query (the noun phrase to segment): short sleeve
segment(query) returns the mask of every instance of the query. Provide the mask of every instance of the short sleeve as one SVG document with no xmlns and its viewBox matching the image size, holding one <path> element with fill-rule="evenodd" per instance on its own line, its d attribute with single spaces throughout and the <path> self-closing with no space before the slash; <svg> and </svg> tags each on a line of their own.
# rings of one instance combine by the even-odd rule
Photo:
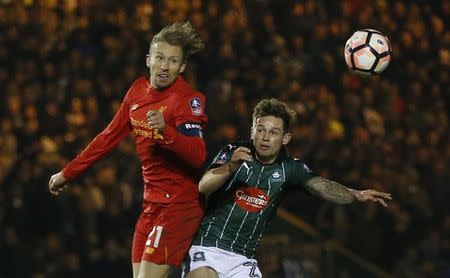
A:
<svg viewBox="0 0 450 278">
<path fill-rule="evenodd" d="M 294 159 L 292 159 L 288 161 L 287 165 L 287 169 L 288 183 L 290 187 L 297 187 L 297 188 L 305 186 L 306 182 L 312 178 L 317 176 L 306 163 L 300 160 Z"/>
<path fill-rule="evenodd" d="M 229 161 L 230 160 L 233 153 L 237 148 L 238 146 L 233 144 L 229 144 L 225 146 L 224 146 L 214 158 L 208 167 L 208 169 L 211 169 L 219 167 L 223 165 Z"/>
</svg>

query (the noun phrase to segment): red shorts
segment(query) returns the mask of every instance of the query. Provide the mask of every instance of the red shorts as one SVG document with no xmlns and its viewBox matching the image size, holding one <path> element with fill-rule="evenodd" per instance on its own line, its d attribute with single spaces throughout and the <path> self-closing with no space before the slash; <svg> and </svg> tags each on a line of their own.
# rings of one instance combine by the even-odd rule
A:
<svg viewBox="0 0 450 278">
<path fill-rule="evenodd" d="M 132 263 L 138 263 L 142 261 L 152 262 L 161 265 L 171 265 L 180 266 L 186 255 L 190 247 L 192 241 L 198 229 L 204 214 L 204 209 L 199 200 L 189 201 L 191 202 L 167 204 L 150 203 L 146 204 L 145 212 L 141 213 L 135 227 L 132 249 Z"/>
</svg>

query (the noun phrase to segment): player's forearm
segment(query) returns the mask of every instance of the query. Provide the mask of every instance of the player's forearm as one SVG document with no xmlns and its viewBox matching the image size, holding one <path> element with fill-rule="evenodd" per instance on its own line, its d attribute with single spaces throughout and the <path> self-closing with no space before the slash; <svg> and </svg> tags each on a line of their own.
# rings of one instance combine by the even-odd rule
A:
<svg viewBox="0 0 450 278">
<path fill-rule="evenodd" d="M 122 104 L 115 116 L 108 126 L 92 140 L 88 146 L 74 159 L 68 163 L 62 172 L 64 177 L 69 180 L 73 180 L 95 162 L 101 158 L 116 146 L 130 133 L 131 127 L 129 123 L 128 112 L 128 107 L 126 104 Z"/>
<path fill-rule="evenodd" d="M 207 153 L 206 150 L 206 145 L 204 141 L 201 137 L 197 136 L 185 136 L 178 132 L 170 126 L 167 126 L 162 140 L 156 140 L 163 148 L 170 150 L 175 153 L 178 157 L 189 165 L 194 168 L 200 168 L 203 164 L 206 158 Z"/>
<path fill-rule="evenodd" d="M 346 187 L 334 181 L 331 181 L 321 177 L 314 177 L 306 183 L 307 189 L 312 193 L 322 198 L 337 204 L 347 204 L 351 203 L 356 200 L 354 195 L 357 191 Z"/>
<path fill-rule="evenodd" d="M 228 179 L 231 175 L 233 173 L 234 169 L 229 162 L 219 167 L 212 169 L 206 172 L 201 179 L 199 183 L 199 191 L 204 194 L 208 195 L 218 190 Z"/>
<path fill-rule="evenodd" d="M 96 136 L 92 142 L 75 158 L 66 165 L 62 172 L 65 178 L 69 180 L 73 180 L 74 179 L 83 172 L 94 163 L 101 158 L 107 153 L 117 146 L 128 134 L 128 131 L 124 130 L 124 132 L 115 136 L 107 135 L 107 132 L 103 132 Z"/>
</svg>

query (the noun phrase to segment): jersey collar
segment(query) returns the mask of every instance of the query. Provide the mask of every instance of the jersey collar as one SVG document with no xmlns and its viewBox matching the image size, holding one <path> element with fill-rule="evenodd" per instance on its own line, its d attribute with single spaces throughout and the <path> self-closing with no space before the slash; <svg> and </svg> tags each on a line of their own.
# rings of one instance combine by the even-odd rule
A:
<svg viewBox="0 0 450 278">
<path fill-rule="evenodd" d="M 282 146 L 278 155 L 276 159 L 273 163 L 263 165 L 268 165 L 276 163 L 281 164 L 281 162 L 289 158 L 289 156 L 285 146 Z M 259 161 L 256 157 L 255 152 L 256 152 L 255 147 L 253 143 L 253 141 L 244 141 L 242 145 L 250 149 L 251 151 L 252 156 L 256 159 L 255 160 L 262 164 L 264 164 L 263 163 Z"/>
</svg>

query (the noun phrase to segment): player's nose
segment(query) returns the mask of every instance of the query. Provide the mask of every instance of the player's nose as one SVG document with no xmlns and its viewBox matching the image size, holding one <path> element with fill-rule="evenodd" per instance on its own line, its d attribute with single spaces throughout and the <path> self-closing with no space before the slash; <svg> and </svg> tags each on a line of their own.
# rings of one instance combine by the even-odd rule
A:
<svg viewBox="0 0 450 278">
<path fill-rule="evenodd" d="M 159 67 L 163 70 L 167 70 L 168 68 L 168 61 L 166 60 L 161 63 L 161 67 Z"/>
</svg>

